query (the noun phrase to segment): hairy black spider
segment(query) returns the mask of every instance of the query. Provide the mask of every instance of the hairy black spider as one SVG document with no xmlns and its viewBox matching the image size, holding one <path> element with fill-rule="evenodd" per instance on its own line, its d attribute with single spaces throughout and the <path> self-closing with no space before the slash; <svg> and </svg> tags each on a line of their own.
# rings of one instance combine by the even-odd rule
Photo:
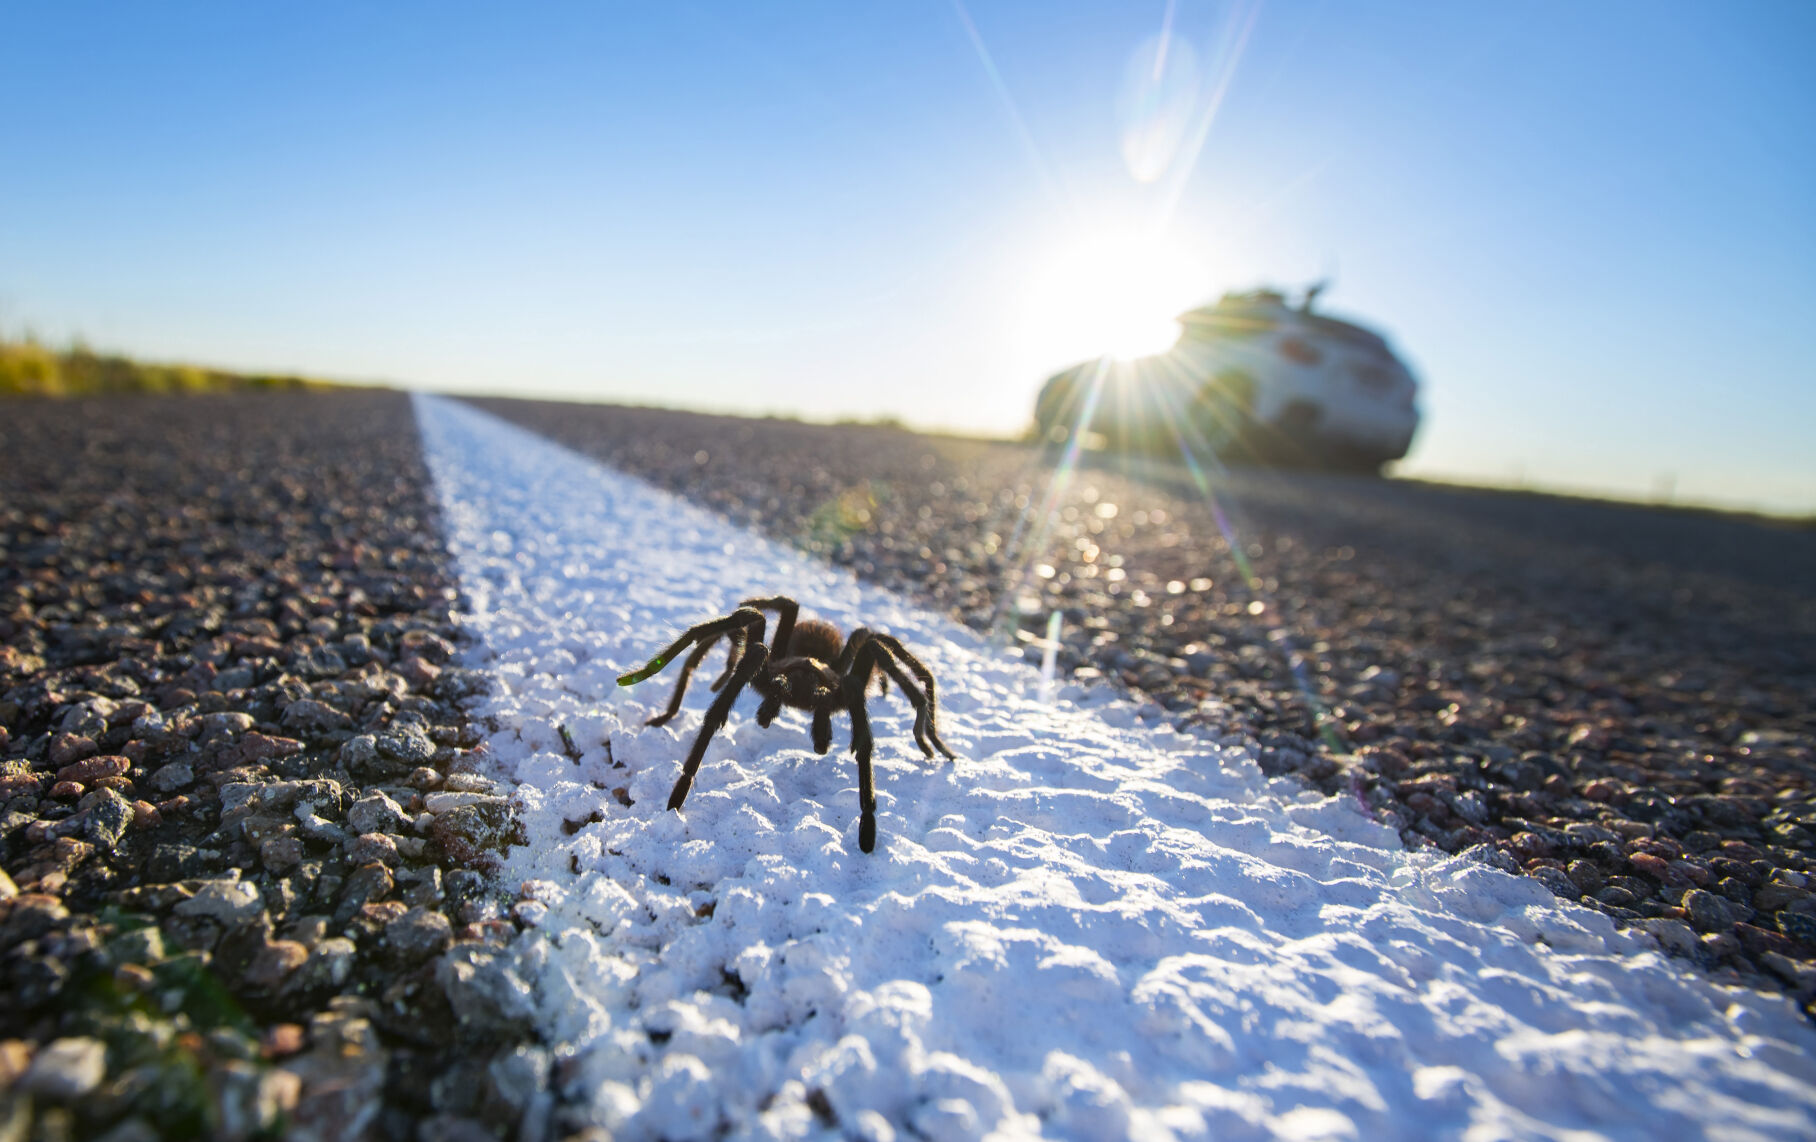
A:
<svg viewBox="0 0 1816 1142">
<path fill-rule="evenodd" d="M 745 600 L 731 615 L 692 626 L 641 669 L 619 677 L 618 685 L 631 686 L 656 674 L 692 643 L 693 647 L 665 710 L 647 721 L 652 727 L 664 724 L 678 712 L 691 676 L 710 648 L 722 637 L 730 642 L 726 666 L 711 688 L 719 693 L 707 711 L 669 799 L 668 808 L 678 811 L 683 805 L 711 737 L 719 730 L 744 687 L 748 684 L 761 696 L 757 724 L 767 728 L 784 705 L 811 712 L 813 748 L 822 756 L 831 748 L 831 716 L 842 709 L 852 720 L 852 751 L 857 759 L 861 813 L 858 845 L 865 854 L 874 850 L 876 800 L 871 760 L 873 742 L 866 706 L 871 691 L 881 695 L 892 678 L 915 709 L 914 740 L 926 757 L 933 758 L 935 749 L 949 759 L 956 757 L 938 735 L 936 686 L 930 671 L 892 636 L 859 628 L 847 638 L 830 622 L 814 618 L 798 621 L 799 604 L 786 596 Z M 765 646 L 766 610 L 778 612 L 774 641 Z"/>
</svg>

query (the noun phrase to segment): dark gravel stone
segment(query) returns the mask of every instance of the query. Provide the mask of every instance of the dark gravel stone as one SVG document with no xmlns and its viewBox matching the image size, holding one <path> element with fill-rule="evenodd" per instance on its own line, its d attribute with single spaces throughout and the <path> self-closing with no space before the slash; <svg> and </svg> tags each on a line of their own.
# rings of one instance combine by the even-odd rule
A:
<svg viewBox="0 0 1816 1142">
<path fill-rule="evenodd" d="M 1607 887 L 1598 892 L 1593 894 L 1597 900 L 1613 908 L 1629 908 L 1640 900 L 1635 894 L 1621 887 Z"/>
<path fill-rule="evenodd" d="M 1691 923 L 1701 931 L 1712 932 L 1724 930 L 1731 926 L 1733 922 L 1728 910 L 1721 898 L 1704 890 L 1692 890 L 1683 897 L 1682 906 Z"/>
<path fill-rule="evenodd" d="M 1787 936 L 1803 945 L 1816 945 L 1816 916 L 1788 911 L 1781 911 L 1776 916 L 1776 921 L 1781 931 Z"/>
<path fill-rule="evenodd" d="M 462 944 L 456 946 L 436 964 L 436 979 L 452 1008 L 463 1034 L 488 1039 L 509 1039 L 527 1028 L 534 1016 L 533 991 L 509 956 L 494 948 L 473 944 Z"/>
<path fill-rule="evenodd" d="M 84 836 L 93 843 L 111 849 L 121 841 L 134 817 L 134 808 L 124 797 L 110 789 L 104 789 L 97 795 L 99 799 L 85 811 Z"/>
<path fill-rule="evenodd" d="M 1584 893 L 1595 894 L 1602 889 L 1605 879 L 1603 872 L 1592 862 L 1580 859 L 1571 862 L 1565 870 L 1573 883 Z M 1628 891 L 1627 897 L 1632 900 L 1635 896 Z"/>
<path fill-rule="evenodd" d="M 383 939 L 386 952 L 396 963 L 414 965 L 443 950 L 452 939 L 452 927 L 447 917 L 439 911 L 416 906 L 384 928 Z"/>
<path fill-rule="evenodd" d="M 375 744 L 379 753 L 390 760 L 405 764 L 409 769 L 425 763 L 433 757 L 436 751 L 436 746 L 421 726 L 412 722 L 395 726 L 376 737 Z"/>
<path fill-rule="evenodd" d="M 281 724 L 287 729 L 321 737 L 338 730 L 351 728 L 352 722 L 348 715 L 321 701 L 305 698 L 292 702 L 284 711 Z"/>
<path fill-rule="evenodd" d="M 505 802 L 501 799 L 458 807 L 437 815 L 430 828 L 430 833 L 441 845 L 450 858 L 458 863 L 471 865 L 487 863 L 494 859 L 494 855 L 513 843 L 521 843 L 520 828 Z"/>
<path fill-rule="evenodd" d="M 335 913 L 336 921 L 343 923 L 368 903 L 383 899 L 391 893 L 394 887 L 394 879 L 390 870 L 382 863 L 373 862 L 359 866 L 344 880 L 339 904 Z"/>
<path fill-rule="evenodd" d="M 406 826 L 408 818 L 396 801 L 381 791 L 375 791 L 350 806 L 347 812 L 347 820 L 349 827 L 358 834 L 394 832 Z"/>
</svg>

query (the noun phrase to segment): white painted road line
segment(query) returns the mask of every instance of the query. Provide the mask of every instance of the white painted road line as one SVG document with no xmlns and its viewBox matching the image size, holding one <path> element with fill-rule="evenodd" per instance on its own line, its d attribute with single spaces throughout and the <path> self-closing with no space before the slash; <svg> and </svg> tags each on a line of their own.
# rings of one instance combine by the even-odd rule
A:
<svg viewBox="0 0 1816 1142">
<path fill-rule="evenodd" d="M 490 747 L 517 788 L 530 843 L 509 856 L 506 882 L 535 881 L 521 958 L 569 1093 L 618 1138 L 1199 1138 L 1787 1138 L 1816 1136 L 1816 1034 L 1787 1000 L 1717 986 L 1533 882 L 1462 859 L 1410 854 L 1348 804 L 1265 779 L 1248 755 L 1137 722 L 1132 708 L 1099 691 L 1064 687 L 1057 708 L 1039 702 L 1039 674 L 952 623 L 462 404 L 418 396 L 418 414 L 478 645 L 466 662 L 495 682 L 478 715 L 496 720 Z M 806 718 L 790 711 L 762 730 L 747 697 L 711 747 L 682 814 L 664 808 L 723 656 L 709 658 L 681 716 L 659 730 L 641 724 L 662 708 L 679 665 L 629 691 L 614 685 L 688 625 L 776 592 L 839 624 L 889 630 L 923 657 L 940 683 L 955 764 L 923 762 L 899 694 L 873 702 L 880 806 L 877 852 L 858 852 L 856 779 L 842 717 L 829 756 L 812 753 Z M 563 725 L 582 755 L 564 753 Z"/>
</svg>

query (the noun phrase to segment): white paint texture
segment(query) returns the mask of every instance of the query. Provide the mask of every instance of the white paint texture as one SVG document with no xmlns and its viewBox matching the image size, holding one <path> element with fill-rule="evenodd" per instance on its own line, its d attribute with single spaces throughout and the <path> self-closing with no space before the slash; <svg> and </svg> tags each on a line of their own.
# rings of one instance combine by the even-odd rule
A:
<svg viewBox="0 0 1816 1142">
<path fill-rule="evenodd" d="M 536 929 L 522 945 L 547 1037 L 571 1061 L 557 1069 L 594 1119 L 620 1139 L 823 1138 L 1783 1138 L 1816 1136 L 1816 1035 L 1786 1000 L 1714 985 L 1591 911 L 1558 903 L 1538 884 L 1465 859 L 1412 854 L 1350 804 L 1265 778 L 1247 754 L 1143 723 L 1133 708 L 1100 689 L 1063 688 L 1056 706 L 1039 704 L 1039 674 L 955 624 L 463 405 L 419 397 L 419 417 L 478 644 L 467 662 L 495 679 L 477 714 L 496 720 L 490 747 L 516 788 L 531 842 L 508 857 L 506 883 L 534 881 Z M 923 656 L 942 686 L 946 738 L 961 760 L 926 764 L 911 743 L 909 710 L 896 693 L 874 703 L 880 808 L 877 852 L 857 851 L 855 774 L 843 717 L 827 758 L 811 753 L 806 718 L 791 710 L 763 731 L 747 697 L 711 749 L 683 814 L 664 807 L 723 655 L 715 650 L 680 717 L 662 730 L 640 724 L 664 703 L 679 665 L 629 691 L 613 684 L 689 624 L 779 591 L 841 625 L 887 629 Z M 558 725 L 585 751 L 579 763 L 564 756 Z"/>
</svg>

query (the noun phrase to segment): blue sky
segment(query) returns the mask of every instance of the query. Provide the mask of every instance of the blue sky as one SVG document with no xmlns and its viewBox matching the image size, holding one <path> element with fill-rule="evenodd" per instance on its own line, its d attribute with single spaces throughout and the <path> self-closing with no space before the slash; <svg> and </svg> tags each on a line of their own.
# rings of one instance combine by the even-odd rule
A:
<svg viewBox="0 0 1816 1142">
<path fill-rule="evenodd" d="M 415 386 L 835 417 L 895 415 L 919 424 L 1007 434 L 1023 426 L 1043 375 L 1081 355 L 1091 322 L 1065 319 L 1071 251 L 1138 239 L 1184 257 L 1193 294 L 1334 277 L 1325 307 L 1385 329 L 1422 376 L 1426 422 L 1404 472 L 1764 507 L 1816 512 L 1816 69 L 1816 6 L 1793 3 L 1305 3 L 708 5 L 98 4 L 0 1 L 10 162 L 0 174 L 0 327 L 158 358 L 394 381 Z M 1130 126 L 1146 125 L 1147 148 L 1128 149 Z"/>
</svg>

